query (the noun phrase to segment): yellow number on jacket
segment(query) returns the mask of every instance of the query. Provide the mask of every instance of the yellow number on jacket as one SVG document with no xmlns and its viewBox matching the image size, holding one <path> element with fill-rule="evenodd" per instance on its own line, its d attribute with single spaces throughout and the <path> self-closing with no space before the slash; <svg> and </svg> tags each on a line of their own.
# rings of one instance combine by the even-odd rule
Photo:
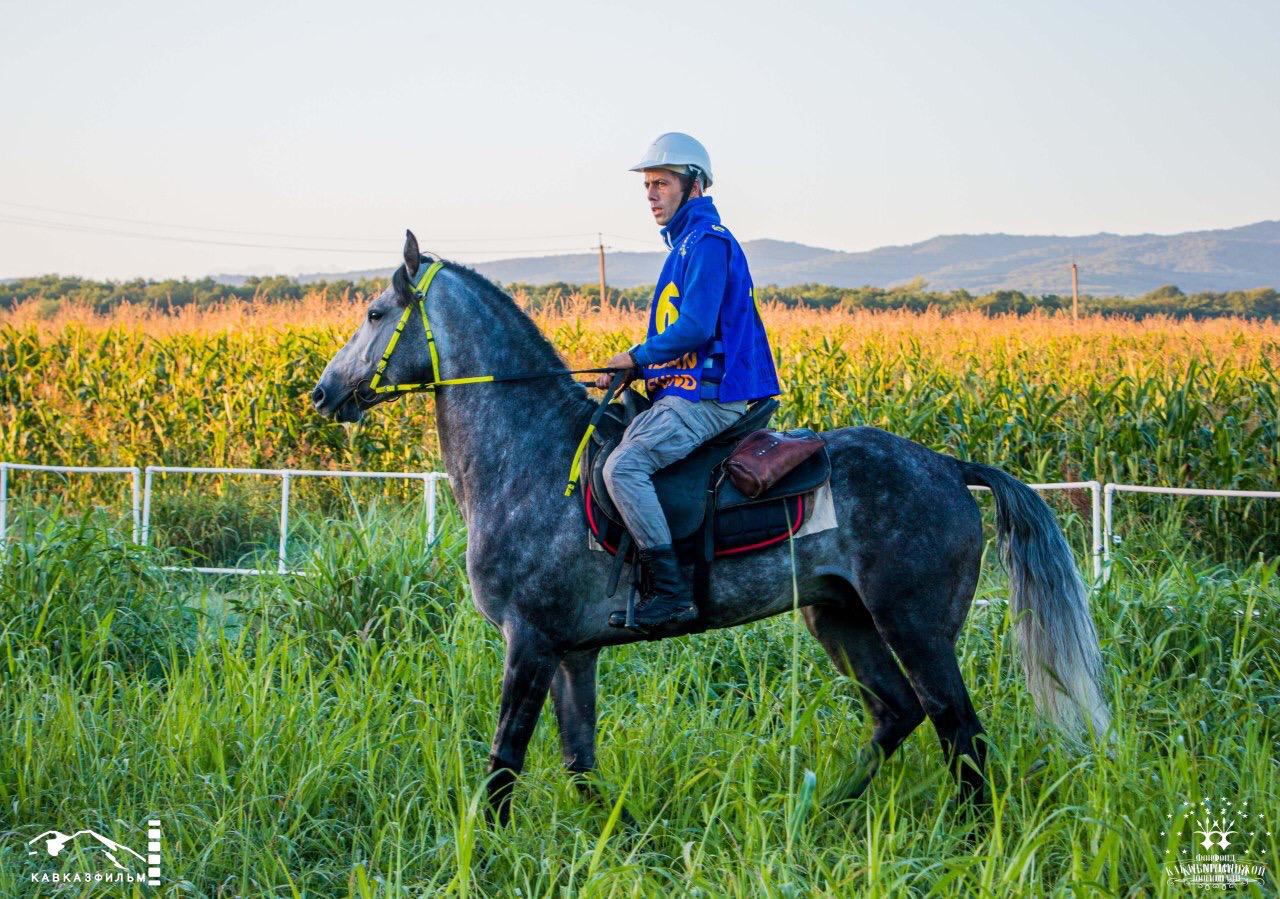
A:
<svg viewBox="0 0 1280 899">
<path fill-rule="evenodd" d="M 663 289 L 658 299 L 655 320 L 655 326 L 658 334 L 663 333 L 667 327 L 678 319 L 679 310 L 672 302 L 672 298 L 679 298 L 679 293 L 673 281 Z"/>
</svg>

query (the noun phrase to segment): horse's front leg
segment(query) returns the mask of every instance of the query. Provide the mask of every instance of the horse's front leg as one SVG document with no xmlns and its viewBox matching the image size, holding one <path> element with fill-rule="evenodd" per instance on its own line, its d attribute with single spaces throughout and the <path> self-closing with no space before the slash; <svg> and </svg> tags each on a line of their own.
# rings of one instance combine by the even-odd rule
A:
<svg viewBox="0 0 1280 899">
<path fill-rule="evenodd" d="M 560 658 L 547 639 L 522 621 L 505 628 L 506 653 L 498 724 L 491 750 L 488 795 L 491 813 L 504 826 L 509 820 L 514 782 L 523 767 L 527 749 Z"/>
<path fill-rule="evenodd" d="M 580 790 L 586 791 L 587 783 L 583 776 L 595 768 L 596 707 L 596 668 L 599 649 L 568 652 L 559 664 L 551 684 L 551 694 L 559 728 L 564 763 Z"/>
<path fill-rule="evenodd" d="M 551 693 L 559 727 L 564 763 L 581 796 L 588 801 L 601 803 L 607 808 L 612 808 L 612 800 L 592 783 L 588 776 L 595 766 L 596 708 L 596 671 L 599 648 L 568 653 L 561 662 L 552 681 Z M 635 826 L 635 820 L 624 807 L 619 818 L 626 826 Z"/>
</svg>

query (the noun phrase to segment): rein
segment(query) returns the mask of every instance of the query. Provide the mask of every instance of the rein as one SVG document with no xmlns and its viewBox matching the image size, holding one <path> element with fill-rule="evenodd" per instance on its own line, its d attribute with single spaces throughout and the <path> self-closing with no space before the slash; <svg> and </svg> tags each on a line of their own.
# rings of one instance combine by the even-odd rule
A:
<svg viewBox="0 0 1280 899">
<path fill-rule="evenodd" d="M 438 354 L 433 334 L 425 308 L 425 299 L 436 274 L 445 266 L 441 260 L 435 260 L 410 284 L 410 289 L 417 301 L 430 354 L 432 380 L 428 382 L 397 384 L 379 384 L 412 310 L 412 304 L 407 304 L 369 383 L 369 389 L 376 394 L 420 392 L 431 391 L 441 386 L 483 383 L 513 382 L 566 374 L 591 373 L 615 373 L 612 381 L 595 411 L 573 457 L 564 496 L 570 496 L 578 483 L 582 455 L 607 406 L 620 386 L 626 370 L 613 368 L 591 368 L 506 372 L 445 379 L 440 378 Z M 592 386 L 589 382 L 577 382 Z"/>
</svg>

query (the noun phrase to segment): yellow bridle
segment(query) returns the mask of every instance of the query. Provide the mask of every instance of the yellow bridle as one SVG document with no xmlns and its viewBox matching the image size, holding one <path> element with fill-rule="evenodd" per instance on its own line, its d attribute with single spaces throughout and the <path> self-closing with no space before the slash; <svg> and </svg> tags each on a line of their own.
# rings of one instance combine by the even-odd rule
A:
<svg viewBox="0 0 1280 899">
<path fill-rule="evenodd" d="M 440 378 L 439 362 L 434 337 L 425 308 L 425 300 L 432 281 L 445 263 L 436 259 L 410 283 L 410 288 L 417 301 L 430 354 L 432 377 L 430 382 L 378 385 L 412 311 L 412 304 L 407 304 L 369 383 L 369 389 L 375 393 L 394 393 L 432 390 L 439 386 L 521 380 L 559 374 L 617 372 L 590 422 L 576 449 L 564 495 L 570 496 L 579 479 L 581 459 L 586 446 L 601 416 L 620 384 L 622 372 L 614 369 L 597 368 L 497 375 L 491 374 L 445 379 Z"/>
<path fill-rule="evenodd" d="M 407 304 L 370 381 L 370 389 L 376 393 L 406 392 L 428 390 L 442 385 L 491 382 L 495 379 L 493 375 L 485 375 L 446 379 L 440 379 L 438 356 L 433 334 L 425 309 L 426 295 L 435 276 L 443 266 L 443 261 L 433 261 L 409 286 L 417 301 L 431 358 L 432 376 L 431 382 L 378 385 L 412 311 L 412 305 Z"/>
</svg>

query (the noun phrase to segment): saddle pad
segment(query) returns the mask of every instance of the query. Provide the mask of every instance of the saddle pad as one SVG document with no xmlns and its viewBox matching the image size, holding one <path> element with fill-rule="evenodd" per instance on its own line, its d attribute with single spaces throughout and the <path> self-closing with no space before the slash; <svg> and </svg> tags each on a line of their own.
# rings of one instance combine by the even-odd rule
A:
<svg viewBox="0 0 1280 899">
<path fill-rule="evenodd" d="M 716 558 L 762 550 L 797 535 L 808 522 L 813 512 L 815 492 L 796 496 L 748 504 L 716 512 L 714 554 Z M 584 503 L 590 535 L 597 544 L 611 555 L 616 555 L 618 543 L 624 532 L 622 525 L 606 517 L 589 482 L 584 489 Z M 682 563 L 690 564 L 700 557 L 703 551 L 702 534 L 698 532 L 676 541 L 674 547 Z M 628 560 L 635 561 L 635 548 L 633 543 L 627 553 Z"/>
<path fill-rule="evenodd" d="M 685 538 L 699 530 L 705 516 L 707 490 L 716 467 L 728 457 L 732 447 L 724 444 L 707 443 L 697 448 L 687 457 L 657 471 L 652 479 L 674 541 Z M 805 460 L 759 497 L 748 497 L 731 484 L 728 478 L 723 479 L 717 492 L 716 509 L 726 509 L 810 492 L 829 480 L 831 468 L 829 455 L 825 446 Z M 602 438 L 601 444 L 590 441 L 584 453 L 581 480 L 591 485 L 603 516 L 620 525 L 624 523 L 608 492 L 603 473 L 604 463 L 621 436 L 623 426 L 616 420 L 612 426 L 615 436 Z M 796 436 L 817 436 L 813 430 L 801 428 L 784 432 Z"/>
<path fill-rule="evenodd" d="M 715 466 L 728 452 L 722 447 L 704 445 L 694 450 L 688 457 L 655 472 L 653 482 L 674 540 L 678 540 L 698 530 L 704 518 L 706 501 L 706 490 Z M 622 518 L 608 493 L 603 471 L 608 452 L 617 444 L 615 440 L 600 447 L 590 446 L 586 451 L 587 458 L 582 470 L 582 478 L 587 475 L 605 515 L 610 519 L 621 524 Z"/>
<path fill-rule="evenodd" d="M 834 529 L 838 526 L 835 514 L 833 497 L 829 481 L 805 497 L 804 518 L 803 523 L 791 536 L 796 539 Z M 589 529 L 588 534 L 588 549 L 597 552 L 613 552 L 614 542 L 608 551 L 596 538 L 595 532 Z M 616 529 L 613 533 L 615 541 L 621 534 L 621 528 L 599 515 L 595 515 L 596 523 L 601 529 L 608 528 Z"/>
</svg>

